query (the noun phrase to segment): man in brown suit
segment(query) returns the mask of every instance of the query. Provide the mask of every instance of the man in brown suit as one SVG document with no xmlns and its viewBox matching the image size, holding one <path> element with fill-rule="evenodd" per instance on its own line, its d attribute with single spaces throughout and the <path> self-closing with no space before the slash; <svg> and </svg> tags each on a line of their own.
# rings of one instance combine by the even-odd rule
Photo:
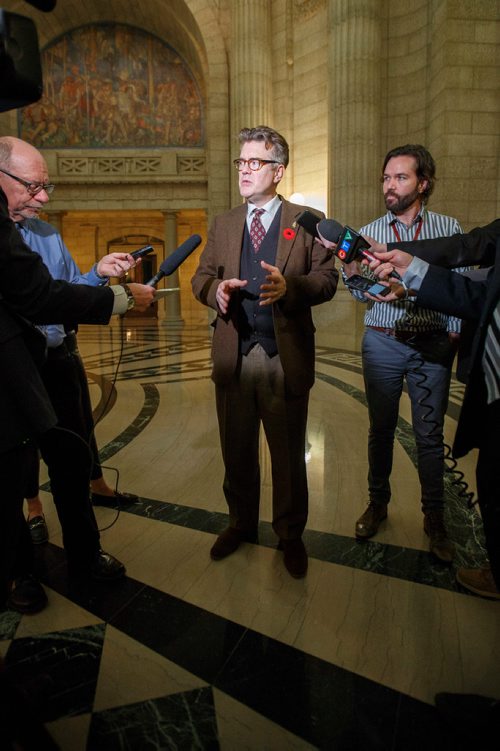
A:
<svg viewBox="0 0 500 751">
<path fill-rule="evenodd" d="M 332 299 L 339 277 L 330 252 L 294 222 L 305 207 L 291 204 L 276 193 L 288 162 L 288 144 L 280 134 L 264 125 L 240 131 L 240 157 L 234 162 L 239 174 L 239 189 L 245 203 L 215 218 L 192 283 L 194 295 L 198 300 L 216 311 L 212 349 L 213 368 L 212 377 L 216 386 L 216 403 L 225 473 L 223 488 L 229 508 L 230 525 L 217 539 L 211 550 L 211 558 L 219 560 L 233 553 L 242 542 L 255 542 L 257 538 L 260 493 L 259 434 L 262 421 L 271 454 L 273 487 L 273 528 L 279 538 L 286 568 L 297 579 L 307 572 L 307 554 L 301 538 L 307 520 L 308 498 L 305 458 L 306 424 L 309 392 L 314 382 L 314 327 L 310 307 Z"/>
</svg>

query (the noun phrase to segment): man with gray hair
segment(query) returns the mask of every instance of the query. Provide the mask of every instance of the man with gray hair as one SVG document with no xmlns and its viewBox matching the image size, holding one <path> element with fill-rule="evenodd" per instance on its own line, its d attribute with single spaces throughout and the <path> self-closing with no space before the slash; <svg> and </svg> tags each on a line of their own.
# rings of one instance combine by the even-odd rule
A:
<svg viewBox="0 0 500 751">
<path fill-rule="evenodd" d="M 211 559 L 220 560 L 235 552 L 242 542 L 257 542 L 260 491 L 259 432 L 263 425 L 271 455 L 273 488 L 273 528 L 279 539 L 279 547 L 284 553 L 284 564 L 290 574 L 297 579 L 306 575 L 308 560 L 302 537 L 308 514 L 308 495 L 305 459 L 306 427 L 309 392 L 314 382 L 314 328 L 310 307 L 330 300 L 335 293 L 338 277 L 331 254 L 294 222 L 305 207 L 292 204 L 277 194 L 277 189 L 288 163 L 288 144 L 280 134 L 266 126 L 244 129 L 239 133 L 240 155 L 235 161 L 243 204 L 215 218 L 192 282 L 195 297 L 216 312 L 212 350 L 213 366 L 212 377 L 216 386 L 216 403 L 225 473 L 223 488 L 229 508 L 229 525 L 216 540 L 211 550 Z"/>
</svg>

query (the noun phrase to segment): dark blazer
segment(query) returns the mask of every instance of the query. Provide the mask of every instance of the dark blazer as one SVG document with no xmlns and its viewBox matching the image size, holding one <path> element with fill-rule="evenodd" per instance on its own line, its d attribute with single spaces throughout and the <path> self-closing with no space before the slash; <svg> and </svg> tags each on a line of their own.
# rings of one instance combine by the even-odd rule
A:
<svg viewBox="0 0 500 751">
<path fill-rule="evenodd" d="M 273 306 L 273 322 L 278 351 L 290 392 L 298 395 L 307 392 L 314 382 L 314 326 L 310 307 L 330 300 L 336 291 L 338 276 L 331 252 L 327 250 L 301 227 L 294 227 L 295 219 L 305 208 L 282 199 L 279 238 L 275 264 L 286 279 L 287 295 Z M 220 280 L 240 277 L 240 260 L 247 213 L 247 204 L 243 204 L 215 218 L 210 228 L 207 243 L 201 256 L 199 266 L 192 279 L 193 293 L 199 301 L 217 311 L 212 346 L 213 371 L 212 378 L 217 385 L 226 385 L 237 370 L 239 352 L 238 291 L 233 295 L 227 316 L 221 314 L 216 303 L 216 290 Z"/>
<path fill-rule="evenodd" d="M 84 285 L 76 285 L 54 280 L 39 255 L 30 250 L 24 243 L 14 224 L 9 218 L 5 194 L 0 189 L 0 296 L 10 308 L 36 323 L 71 322 L 102 324 L 108 322 L 112 311 L 114 298 L 113 292 L 108 287 L 91 287 Z"/>
<path fill-rule="evenodd" d="M 38 373 L 33 355 L 39 351 L 36 332 L 30 331 L 29 325 L 19 318 L 19 314 L 35 323 L 71 322 L 76 320 L 83 323 L 108 323 L 111 314 L 114 298 L 113 292 L 107 288 L 75 285 L 53 280 L 39 255 L 31 251 L 23 242 L 17 230 L 9 217 L 5 195 L 0 189 L 0 452 L 15 447 L 23 441 L 47 430 L 55 424 L 56 420 L 49 400 Z"/>
<path fill-rule="evenodd" d="M 486 332 L 494 310 L 500 298 L 500 220 L 482 228 L 477 228 L 471 233 L 432 241 L 437 259 L 440 252 L 451 253 L 455 247 L 459 254 L 467 249 L 469 261 L 473 254 L 477 263 L 483 263 L 482 259 L 493 259 L 494 263 L 485 280 L 474 280 L 440 267 L 430 266 L 417 295 L 417 303 L 425 307 L 454 315 L 477 324 L 470 355 L 470 364 L 463 404 L 457 427 L 453 450 L 454 455 L 458 457 L 465 455 L 471 449 L 479 446 L 483 422 L 482 416 L 486 407 L 486 391 L 482 362 Z"/>
<path fill-rule="evenodd" d="M 495 261 L 495 251 L 496 241 L 500 231 L 500 218 L 483 227 L 478 227 L 465 234 L 457 234 L 445 238 L 422 240 L 415 242 L 396 242 L 386 243 L 389 251 L 397 248 L 416 256 L 430 263 L 450 268 L 473 265 L 491 266 Z"/>
</svg>

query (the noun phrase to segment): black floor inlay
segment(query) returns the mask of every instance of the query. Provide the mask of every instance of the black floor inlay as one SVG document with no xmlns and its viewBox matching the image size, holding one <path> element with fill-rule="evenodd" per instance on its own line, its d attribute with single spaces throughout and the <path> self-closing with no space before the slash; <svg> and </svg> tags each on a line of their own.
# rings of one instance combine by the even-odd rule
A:
<svg viewBox="0 0 500 751">
<path fill-rule="evenodd" d="M 121 607 L 117 607 L 118 592 L 112 597 L 113 588 L 107 588 L 114 602 L 109 608 L 104 605 L 101 588 L 96 586 L 94 594 L 71 592 L 71 599 L 102 618 L 127 635 L 320 749 L 386 751 L 391 748 L 412 751 L 444 751 L 448 748 L 436 709 L 346 670 L 150 587 L 128 579 L 126 590 L 129 596 L 122 599 Z M 146 736 L 152 718 L 169 709 L 187 711 L 178 697 L 131 706 L 131 736 L 141 732 L 137 725 L 144 718 Z M 99 715 L 92 730 L 99 738 L 109 740 L 109 749 L 125 747 L 119 745 L 121 735 L 116 724 L 126 716 L 126 708 Z M 89 699 L 73 699 L 60 705 L 61 715 L 82 711 Z M 217 748 L 215 737 L 211 736 L 211 720 L 206 714 L 207 700 L 204 694 L 202 724 L 207 734 L 207 748 Z M 51 580 L 50 574 L 47 584 L 57 590 L 60 579 Z M 12 659 L 26 648 L 24 639 L 22 645 L 12 652 Z M 94 629 L 84 630 L 95 643 Z M 59 642 L 58 634 L 46 638 Z M 158 732 L 168 733 L 167 727 Z"/>
</svg>

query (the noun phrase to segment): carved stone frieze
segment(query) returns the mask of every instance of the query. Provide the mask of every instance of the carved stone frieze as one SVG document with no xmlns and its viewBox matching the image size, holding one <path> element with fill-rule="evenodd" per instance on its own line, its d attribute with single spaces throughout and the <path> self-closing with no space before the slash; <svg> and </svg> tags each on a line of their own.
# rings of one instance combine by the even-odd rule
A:
<svg viewBox="0 0 500 751">
<path fill-rule="evenodd" d="M 96 179 L 117 178 L 135 180 L 142 177 L 150 177 L 174 179 L 178 176 L 183 178 L 189 176 L 206 178 L 206 156 L 177 155 L 173 160 L 169 154 L 165 158 L 161 155 L 135 155 L 105 156 L 85 155 L 73 156 L 62 154 L 57 154 L 56 163 L 56 176 L 60 178 L 73 177 Z"/>
</svg>

